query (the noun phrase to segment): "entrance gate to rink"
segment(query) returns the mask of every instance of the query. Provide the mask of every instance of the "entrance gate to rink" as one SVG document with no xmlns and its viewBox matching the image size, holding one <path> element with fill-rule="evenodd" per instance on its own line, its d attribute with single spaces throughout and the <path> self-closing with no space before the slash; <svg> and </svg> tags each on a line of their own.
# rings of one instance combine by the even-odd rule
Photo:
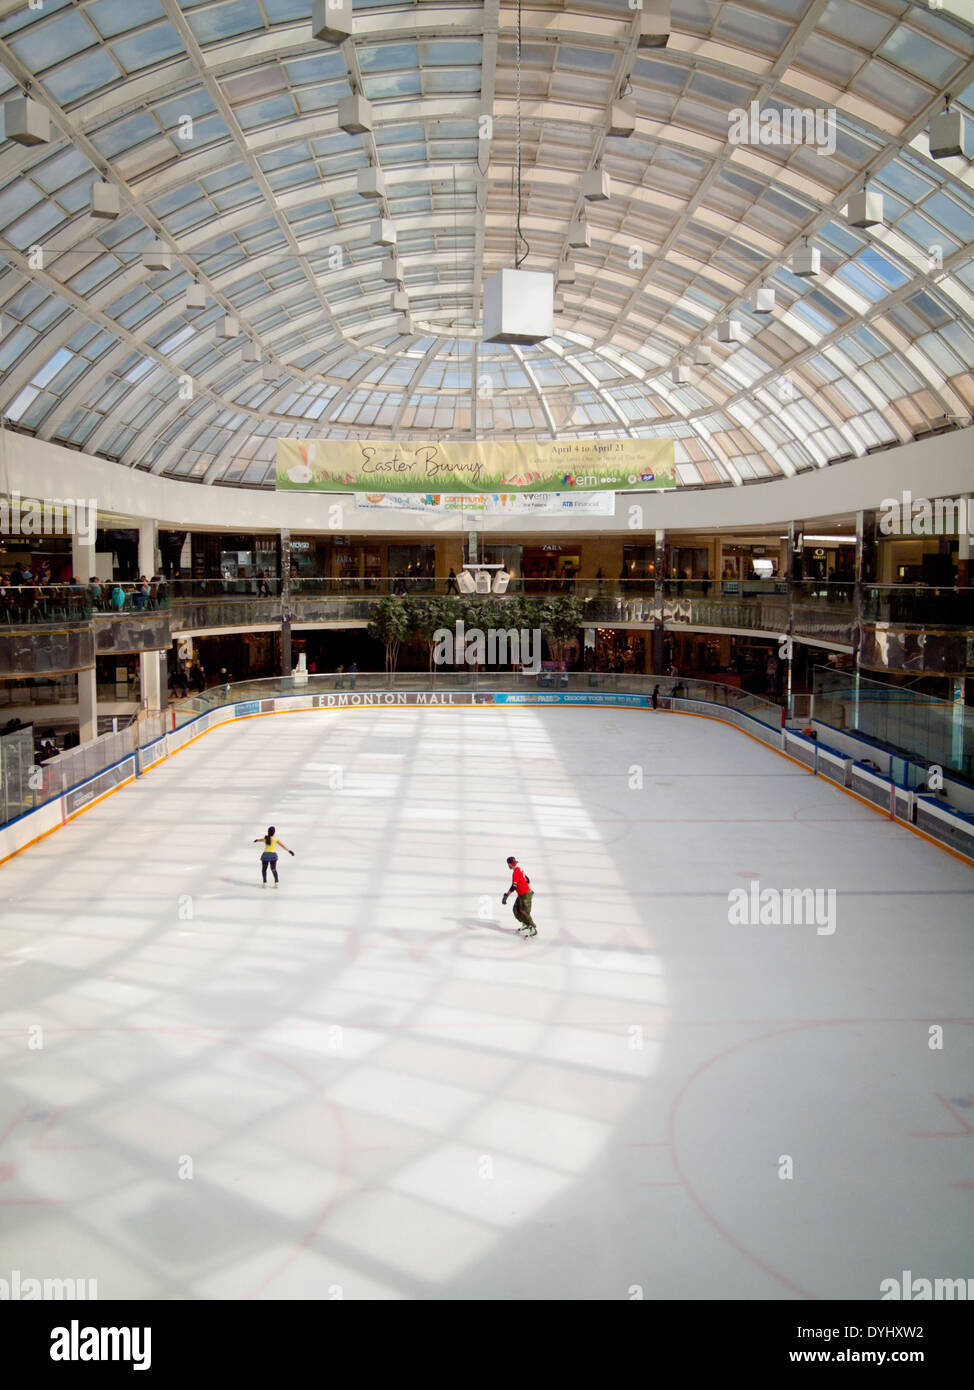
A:
<svg viewBox="0 0 974 1390">
<path fill-rule="evenodd" d="M 730 724 L 862 799 L 901 824 L 915 826 L 927 837 L 974 862 L 974 818 L 939 799 L 911 789 L 895 758 L 885 754 L 885 768 L 872 760 L 884 756 L 867 743 L 845 736 L 842 750 L 784 725 L 783 708 L 732 686 L 688 679 L 561 673 L 562 689 L 539 689 L 535 678 L 474 672 L 449 673 L 356 674 L 356 687 L 336 686 L 337 676 L 258 680 L 217 688 L 157 714 L 143 714 L 129 727 L 63 753 L 39 767 L 29 767 L 30 785 L 11 800 L 25 809 L 0 828 L 0 863 L 169 757 L 217 725 L 273 713 L 381 708 L 604 706 L 652 711 L 655 688 L 659 712 L 706 717 Z"/>
</svg>

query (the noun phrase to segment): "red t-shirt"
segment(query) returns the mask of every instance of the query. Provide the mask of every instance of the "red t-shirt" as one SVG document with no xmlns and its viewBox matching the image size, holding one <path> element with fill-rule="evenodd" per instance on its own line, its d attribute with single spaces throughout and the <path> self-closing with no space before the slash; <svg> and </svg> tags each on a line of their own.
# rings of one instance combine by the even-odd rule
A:
<svg viewBox="0 0 974 1390">
<path fill-rule="evenodd" d="M 512 881 L 516 892 L 519 896 L 530 891 L 530 887 L 529 880 L 523 871 L 520 866 L 514 866 L 512 873 Z"/>
</svg>

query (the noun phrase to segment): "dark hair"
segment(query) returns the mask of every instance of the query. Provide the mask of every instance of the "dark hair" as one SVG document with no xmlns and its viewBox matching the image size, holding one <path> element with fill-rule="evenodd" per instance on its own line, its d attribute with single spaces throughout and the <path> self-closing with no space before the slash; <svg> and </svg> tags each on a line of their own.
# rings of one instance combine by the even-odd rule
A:
<svg viewBox="0 0 974 1390">
<path fill-rule="evenodd" d="M 511 864 L 517 862 L 515 856 L 509 856 L 507 859 L 507 863 Z"/>
<path fill-rule="evenodd" d="M 267 835 L 265 837 L 265 844 L 269 845 L 271 837 L 275 834 L 275 827 L 271 825 L 268 829 Z"/>
</svg>

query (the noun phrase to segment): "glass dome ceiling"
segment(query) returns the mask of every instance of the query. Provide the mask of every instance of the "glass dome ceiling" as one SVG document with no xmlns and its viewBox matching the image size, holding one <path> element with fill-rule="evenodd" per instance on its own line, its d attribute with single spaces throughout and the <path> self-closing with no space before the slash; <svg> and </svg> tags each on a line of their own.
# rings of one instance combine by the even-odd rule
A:
<svg viewBox="0 0 974 1390">
<path fill-rule="evenodd" d="M 673 436 L 682 486 L 736 484 L 800 472 L 970 420 L 974 403 L 974 167 L 964 156 L 931 159 L 926 129 L 949 95 L 974 153 L 974 0 L 944 0 L 936 9 L 902 0 L 673 0 L 669 45 L 637 48 L 637 15 L 624 0 L 524 0 L 521 15 L 521 230 L 531 249 L 522 268 L 562 272 L 553 337 L 534 347 L 490 345 L 479 340 L 482 279 L 514 261 L 517 5 L 354 1 L 354 37 L 339 46 L 312 38 L 309 0 L 49 0 L 0 0 L 0 101 L 28 93 L 51 113 L 48 144 L 0 143 L 0 411 L 14 428 L 160 474 L 213 484 L 271 486 L 276 438 Z M 835 121 L 829 145 L 733 143 L 731 111 L 815 110 Z M 846 215 L 849 198 L 864 187 L 883 195 L 883 223 L 857 230 Z M 349 135 L 338 124 L 338 102 L 355 91 L 372 103 L 373 130 Z M 97 178 L 119 189 L 120 215 L 108 220 L 90 215 L 90 189 Z M 611 197 L 585 204 L 580 177 L 595 166 L 611 175 Z M 635 100 L 635 132 L 608 134 L 613 102 Z M 356 176 L 372 164 L 386 179 L 382 202 L 359 196 Z M 806 244 L 821 251 L 821 273 L 801 278 L 788 267 Z M 170 270 L 147 269 L 142 255 L 158 239 L 173 253 Z M 376 241 L 380 216 L 395 229 L 398 282 L 387 278 L 393 249 Z M 569 249 L 569 226 L 586 216 L 591 245 Z M 718 342 L 716 332 L 732 311 L 742 341 Z M 754 312 L 758 287 L 775 290 L 774 312 Z M 206 293 L 202 311 L 183 304 L 194 281 Z M 691 365 L 706 344 L 711 364 Z"/>
</svg>

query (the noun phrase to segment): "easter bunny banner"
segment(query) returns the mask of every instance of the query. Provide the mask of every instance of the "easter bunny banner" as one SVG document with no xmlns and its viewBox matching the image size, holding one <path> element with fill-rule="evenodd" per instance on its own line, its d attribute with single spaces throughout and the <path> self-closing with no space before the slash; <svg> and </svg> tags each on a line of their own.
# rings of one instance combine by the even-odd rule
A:
<svg viewBox="0 0 974 1390">
<path fill-rule="evenodd" d="M 648 439 L 490 442 L 452 441 L 401 443 L 382 441 L 278 440 L 276 487 L 282 490 L 368 493 L 512 493 L 637 490 L 675 487 L 673 440 L 652 438 Z"/>
</svg>

